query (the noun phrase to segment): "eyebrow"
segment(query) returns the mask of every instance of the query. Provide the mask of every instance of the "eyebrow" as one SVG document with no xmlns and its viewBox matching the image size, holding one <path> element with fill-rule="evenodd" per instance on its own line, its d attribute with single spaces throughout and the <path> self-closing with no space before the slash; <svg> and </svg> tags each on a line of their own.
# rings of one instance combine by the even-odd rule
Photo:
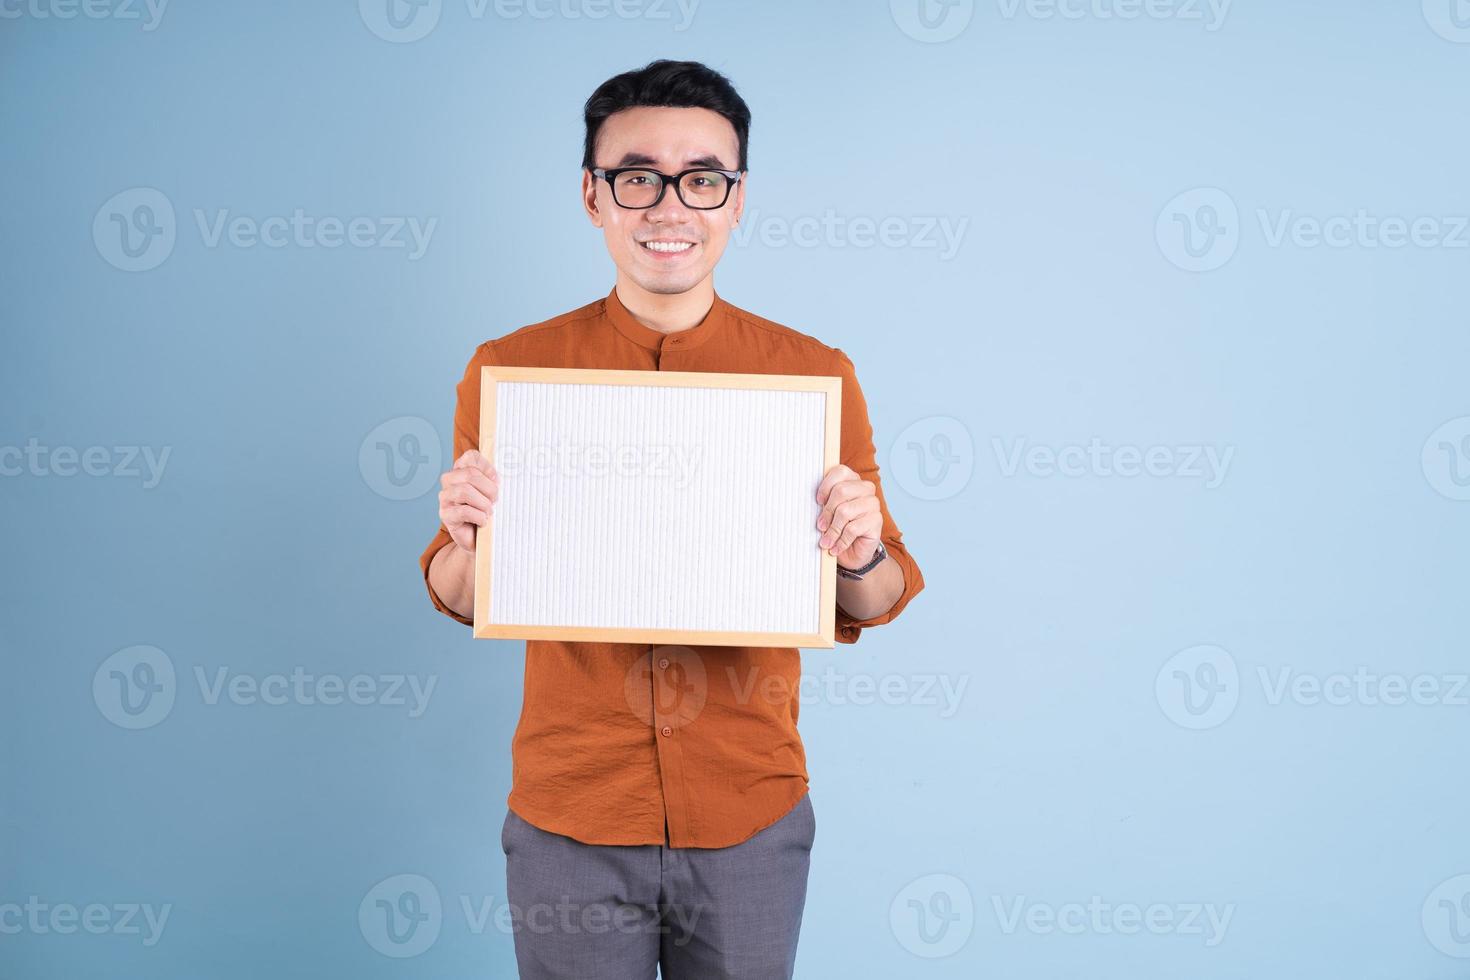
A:
<svg viewBox="0 0 1470 980">
<path fill-rule="evenodd" d="M 642 166 L 653 166 L 658 162 L 655 158 L 643 153 L 631 152 L 624 154 L 617 167 Z M 719 157 L 712 155 L 707 155 L 688 159 L 686 166 L 696 168 L 727 169 Z"/>
</svg>

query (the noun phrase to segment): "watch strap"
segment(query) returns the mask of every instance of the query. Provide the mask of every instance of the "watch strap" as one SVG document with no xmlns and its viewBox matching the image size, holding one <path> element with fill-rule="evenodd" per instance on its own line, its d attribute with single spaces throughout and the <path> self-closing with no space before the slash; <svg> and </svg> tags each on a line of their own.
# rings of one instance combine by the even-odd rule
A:
<svg viewBox="0 0 1470 980">
<path fill-rule="evenodd" d="M 880 540 L 872 558 L 864 565 L 856 569 L 848 569 L 838 564 L 837 569 L 838 575 L 851 580 L 859 580 L 887 557 L 887 552 Z"/>
</svg>

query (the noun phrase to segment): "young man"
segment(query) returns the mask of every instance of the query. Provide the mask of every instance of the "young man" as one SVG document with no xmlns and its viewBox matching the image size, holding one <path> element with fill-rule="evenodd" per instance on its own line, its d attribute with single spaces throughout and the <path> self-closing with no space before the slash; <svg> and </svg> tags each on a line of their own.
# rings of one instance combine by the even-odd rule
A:
<svg viewBox="0 0 1470 980">
<path fill-rule="evenodd" d="M 802 744 L 797 731 L 800 654 L 798 649 L 527 641 L 523 711 L 513 739 L 513 784 L 502 834 L 520 977 L 649 980 L 660 965 L 666 980 L 791 977 L 815 830 Z M 852 644 L 863 628 L 890 622 L 924 585 L 882 498 L 866 405 L 849 358 L 813 338 L 731 306 L 714 292 L 713 271 L 745 206 L 749 109 L 724 76 L 698 63 L 658 61 L 604 82 L 586 103 L 581 202 L 617 268 L 615 287 L 604 299 L 480 345 L 457 388 L 454 467 L 441 478 L 440 529 L 420 559 L 434 607 L 467 625 L 472 623 L 474 531 L 488 521 L 500 491 L 495 468 L 477 452 L 480 367 L 489 365 L 821 375 L 842 377 L 841 458 L 816 488 L 819 542 L 838 562 L 836 639 Z"/>
</svg>

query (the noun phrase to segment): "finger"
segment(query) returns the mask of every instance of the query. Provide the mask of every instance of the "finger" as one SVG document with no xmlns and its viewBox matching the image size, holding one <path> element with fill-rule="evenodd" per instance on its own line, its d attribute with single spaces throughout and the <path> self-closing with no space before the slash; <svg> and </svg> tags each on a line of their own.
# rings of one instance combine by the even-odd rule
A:
<svg viewBox="0 0 1470 980">
<path fill-rule="evenodd" d="M 488 522 L 489 516 L 487 512 L 467 504 L 449 505 L 440 512 L 447 530 L 457 525 L 467 525 L 482 526 Z"/>
<path fill-rule="evenodd" d="M 819 505 L 825 505 L 832 487 L 844 481 L 857 478 L 857 474 L 844 464 L 837 464 L 827 471 L 820 482 L 816 492 L 816 499 Z"/>
<path fill-rule="evenodd" d="M 474 469 L 489 473 L 495 472 L 495 466 L 477 450 L 472 448 L 463 453 L 455 463 L 453 469 Z"/>
<path fill-rule="evenodd" d="M 441 486 L 446 488 L 452 486 L 466 483 L 476 487 L 487 493 L 493 486 L 498 492 L 499 482 L 498 475 L 493 470 L 488 474 L 481 470 L 469 467 L 463 467 L 450 470 L 441 475 Z"/>
<path fill-rule="evenodd" d="M 851 517 L 851 508 L 845 510 L 843 505 L 834 505 L 829 519 L 829 523 L 818 542 L 824 550 L 832 550 L 839 539 L 842 532 Z"/>
<path fill-rule="evenodd" d="M 819 530 L 826 530 L 832 521 L 835 509 L 843 503 L 852 500 L 876 496 L 874 483 L 862 480 L 850 480 L 835 485 L 830 491 L 827 502 L 819 513 L 817 525 Z"/>
<path fill-rule="evenodd" d="M 826 499 L 821 503 L 817 523 L 818 530 L 826 530 L 831 524 L 835 510 L 850 495 L 849 482 L 844 481 L 834 484 L 828 489 Z"/>
<path fill-rule="evenodd" d="M 441 486 L 446 489 L 462 486 L 472 487 L 489 496 L 498 497 L 500 487 L 499 480 L 476 469 L 462 469 L 448 472 L 441 477 Z"/>
<path fill-rule="evenodd" d="M 494 493 L 486 494 L 479 489 L 468 484 L 457 484 L 440 491 L 439 496 L 441 510 L 447 506 L 458 504 L 468 504 L 490 513 L 496 500 Z"/>
<path fill-rule="evenodd" d="M 881 528 L 881 524 L 875 526 L 873 522 L 867 515 L 847 522 L 832 550 L 839 554 L 849 549 L 859 540 L 866 537 L 876 538 Z"/>
<path fill-rule="evenodd" d="M 848 526 L 853 522 L 861 519 L 876 509 L 876 497 L 860 497 L 855 499 L 844 501 L 836 505 L 832 512 L 831 525 L 825 531 L 819 541 L 821 547 L 825 549 L 831 548 Z"/>
</svg>

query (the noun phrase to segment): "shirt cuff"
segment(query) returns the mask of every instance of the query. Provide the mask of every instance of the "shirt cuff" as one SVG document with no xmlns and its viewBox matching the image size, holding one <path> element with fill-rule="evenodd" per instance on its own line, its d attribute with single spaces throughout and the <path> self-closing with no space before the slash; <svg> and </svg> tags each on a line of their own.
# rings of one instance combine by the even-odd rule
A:
<svg viewBox="0 0 1470 980">
<path fill-rule="evenodd" d="M 429 580 L 429 570 L 433 559 L 440 549 L 453 542 L 447 531 L 441 526 L 433 539 L 420 558 L 420 562 L 427 592 L 432 603 L 436 609 L 464 625 L 473 626 L 473 620 L 461 615 L 446 605 L 435 592 Z"/>
<path fill-rule="evenodd" d="M 892 607 L 882 614 L 864 619 L 857 619 L 846 613 L 838 603 L 836 609 L 834 638 L 837 643 L 855 643 L 866 627 L 886 624 L 895 618 L 904 608 L 924 587 L 924 581 L 918 566 L 903 544 L 896 538 L 882 537 L 881 541 L 888 555 L 886 560 L 897 562 L 903 575 L 904 589 Z"/>
</svg>

